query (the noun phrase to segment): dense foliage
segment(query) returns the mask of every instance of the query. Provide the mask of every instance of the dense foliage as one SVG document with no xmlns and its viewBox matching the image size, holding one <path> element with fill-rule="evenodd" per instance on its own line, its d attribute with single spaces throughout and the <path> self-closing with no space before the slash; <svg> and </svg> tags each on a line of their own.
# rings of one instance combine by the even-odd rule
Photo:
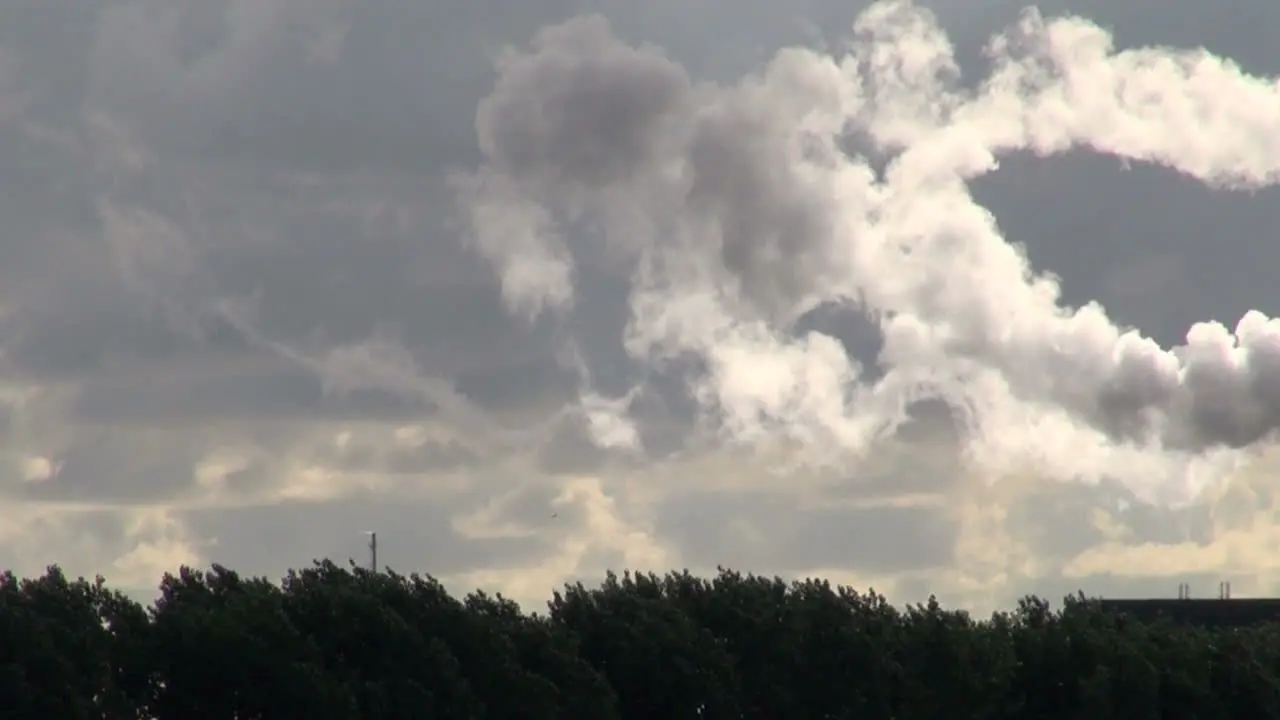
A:
<svg viewBox="0 0 1280 720">
<path fill-rule="evenodd" d="M 457 600 L 432 578 L 371 573 L 321 563 L 276 582 L 244 578 L 222 567 L 164 577 L 157 602 L 147 609 L 98 581 L 68 580 L 56 567 L 34 580 L 0 574 L 0 713 L 5 719 L 154 718 L 173 720 L 252 718 L 493 718 L 535 720 L 742 718 L 1048 719 L 1181 718 L 1200 720 L 1280 717 L 1280 633 L 1270 625 L 1242 630 L 1209 630 L 1163 623 L 1145 624 L 1107 612 L 1078 597 L 1054 613 L 1044 601 L 1027 598 L 1013 611 L 980 621 L 931 603 L 899 611 L 880 597 L 814 580 L 796 583 L 723 571 L 711 580 L 680 574 L 608 576 L 600 587 L 569 586 L 554 595 L 545 614 L 525 614 L 511 601 L 478 593 Z"/>
</svg>

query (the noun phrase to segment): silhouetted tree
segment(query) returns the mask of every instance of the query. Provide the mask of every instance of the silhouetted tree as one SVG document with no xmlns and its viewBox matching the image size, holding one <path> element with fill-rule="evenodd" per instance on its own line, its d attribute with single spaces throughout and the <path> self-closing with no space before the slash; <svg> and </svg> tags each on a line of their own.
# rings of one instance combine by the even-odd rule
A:
<svg viewBox="0 0 1280 720">
<path fill-rule="evenodd" d="M 5 718 L 66 718 L 70 720 L 100 716 L 100 704 L 112 690 L 112 637 L 100 620 L 96 603 L 101 583 L 90 583 L 82 579 L 72 582 L 56 567 L 50 567 L 42 578 L 18 580 L 11 572 L 0 575 L 0 704 Z"/>
<path fill-rule="evenodd" d="M 572 584 L 553 594 L 546 614 L 527 614 L 507 598 L 476 592 L 458 600 L 433 578 L 344 568 L 322 561 L 274 583 L 215 565 L 206 572 L 184 567 L 162 579 L 157 600 L 147 609 L 100 580 L 68 580 L 56 566 L 34 579 L 0 573 L 0 716 L 6 719 L 187 720 L 439 718 L 445 720 L 771 719 L 775 718 L 932 720 L 941 717 L 969 720 L 1227 720 L 1280 717 L 1280 625 L 1268 622 L 1240 629 L 1203 611 L 1204 626 L 1164 619 L 1149 621 L 1113 612 L 1082 596 L 1069 597 L 1055 613 L 1043 599 L 1026 597 L 1014 609 L 980 621 L 935 601 L 898 610 L 880 596 L 813 580 L 792 583 L 723 569 L 711 580 L 682 573 L 608 575 L 599 587 Z"/>
</svg>

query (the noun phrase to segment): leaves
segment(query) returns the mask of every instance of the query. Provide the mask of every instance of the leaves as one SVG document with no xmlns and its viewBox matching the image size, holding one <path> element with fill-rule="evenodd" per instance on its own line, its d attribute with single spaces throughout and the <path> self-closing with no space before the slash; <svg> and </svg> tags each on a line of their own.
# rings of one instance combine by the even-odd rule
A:
<svg viewBox="0 0 1280 720">
<path fill-rule="evenodd" d="M 162 580 L 156 602 L 148 609 L 97 580 L 68 580 L 56 566 L 33 580 L 0 573 L 0 702 L 5 718 L 188 719 L 395 718 L 550 720 L 841 718 L 915 720 L 939 718 L 1080 720 L 1280 717 L 1280 625 L 1261 624 L 1244 630 L 1148 622 L 1112 614 L 1084 597 L 1067 598 L 1060 611 L 1038 598 L 1024 598 L 1013 611 L 979 621 L 931 601 L 898 611 L 881 596 L 814 580 L 791 583 L 724 570 L 709 581 L 687 573 L 608 575 L 596 589 L 575 583 L 554 594 L 546 615 L 524 613 L 513 601 L 479 592 L 457 600 L 433 578 L 344 569 L 323 561 L 274 583 L 215 566 L 206 571 L 184 568 Z"/>
</svg>

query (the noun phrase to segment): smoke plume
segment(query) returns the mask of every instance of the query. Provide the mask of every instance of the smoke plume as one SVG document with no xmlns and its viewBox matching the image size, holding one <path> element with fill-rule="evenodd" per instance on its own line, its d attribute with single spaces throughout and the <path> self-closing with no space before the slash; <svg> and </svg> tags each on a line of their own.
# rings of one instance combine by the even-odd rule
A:
<svg viewBox="0 0 1280 720">
<path fill-rule="evenodd" d="M 945 402 L 960 420 L 967 459 L 985 468 L 1031 462 L 1047 476 L 1090 479 L 1113 474 L 1147 497 L 1180 498 L 1197 491 L 1196 460 L 1263 442 L 1280 423 L 1280 321 L 1251 310 L 1231 328 L 1209 320 L 1189 328 L 1184 344 L 1165 349 L 1135 329 L 1118 326 L 1101 306 L 1064 307 L 1056 278 L 1030 268 L 1026 255 L 970 193 L 969 182 L 998 168 L 1000 158 L 1022 150 L 1046 156 L 1082 149 L 1164 166 L 1225 190 L 1259 188 L 1280 181 L 1280 86 L 1206 52 L 1163 48 L 1115 49 L 1107 32 L 1078 17 L 1044 18 L 1032 10 L 987 45 L 990 73 L 978 81 L 962 78 L 949 41 L 929 12 L 897 0 L 875 5 L 861 15 L 841 56 L 800 48 L 783 49 L 760 71 L 732 84 L 699 83 L 656 48 L 625 44 L 597 17 L 578 18 L 540 32 L 529 48 L 502 57 L 495 88 L 479 107 L 476 124 L 484 164 L 458 183 L 475 248 L 494 265 L 511 312 L 534 318 L 571 312 L 582 249 L 610 258 L 629 283 L 630 318 L 617 334 L 632 361 L 649 368 L 688 359 L 687 392 L 721 440 L 748 443 L 774 439 L 801 445 L 812 462 L 855 460 L 901 425 L 911 405 L 925 399 Z M 883 340 L 874 368 L 862 365 L 832 336 L 798 330 L 800 320 L 820 305 L 860 313 L 877 323 Z"/>
</svg>

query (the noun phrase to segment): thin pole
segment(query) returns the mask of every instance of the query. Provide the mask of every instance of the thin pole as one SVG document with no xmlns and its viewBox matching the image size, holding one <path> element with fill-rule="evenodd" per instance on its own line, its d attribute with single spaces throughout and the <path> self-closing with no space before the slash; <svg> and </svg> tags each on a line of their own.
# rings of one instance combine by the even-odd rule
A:
<svg viewBox="0 0 1280 720">
<path fill-rule="evenodd" d="M 370 532 L 370 544 L 369 544 L 371 556 L 371 572 L 378 573 L 377 546 L 377 534 L 375 530 L 374 532 Z"/>
</svg>

